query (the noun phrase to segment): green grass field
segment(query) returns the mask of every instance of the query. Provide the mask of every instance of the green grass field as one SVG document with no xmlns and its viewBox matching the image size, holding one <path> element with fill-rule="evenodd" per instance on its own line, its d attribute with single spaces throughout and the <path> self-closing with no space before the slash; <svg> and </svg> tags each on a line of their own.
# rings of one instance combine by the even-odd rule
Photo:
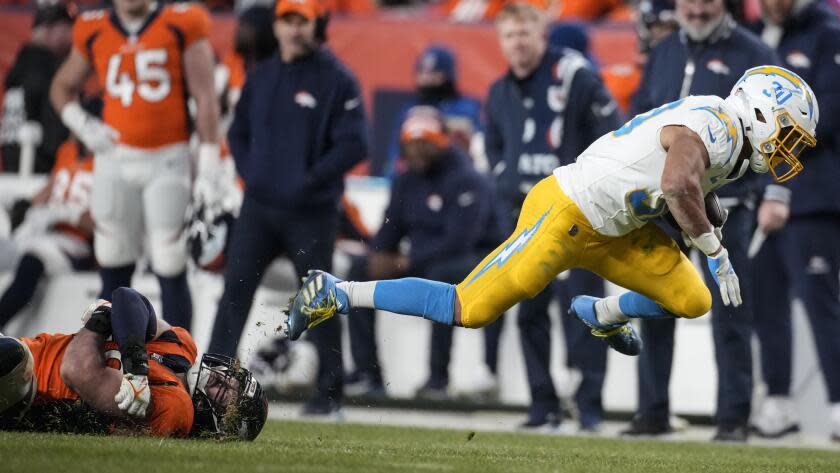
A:
<svg viewBox="0 0 840 473">
<path fill-rule="evenodd" d="M 434 471 L 527 473 L 546 472 L 733 472 L 737 473 L 816 472 L 840 473 L 840 452 L 729 446 L 712 444 L 598 439 L 521 434 L 471 433 L 466 431 L 417 429 L 355 425 L 269 422 L 258 441 L 249 444 L 139 438 L 0 433 L 0 472 L 70 472 L 79 471 L 103 473 L 134 472 L 165 473 L 169 472 L 244 473 L 271 471 L 294 472 L 425 472 Z"/>
</svg>

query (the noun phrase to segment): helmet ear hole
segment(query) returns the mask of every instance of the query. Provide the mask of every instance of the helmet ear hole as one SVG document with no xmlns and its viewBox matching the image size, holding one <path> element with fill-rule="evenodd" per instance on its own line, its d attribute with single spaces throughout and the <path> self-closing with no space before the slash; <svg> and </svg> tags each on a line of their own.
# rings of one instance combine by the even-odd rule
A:
<svg viewBox="0 0 840 473">
<path fill-rule="evenodd" d="M 762 123 L 767 123 L 767 122 L 763 114 L 760 109 L 756 108 L 754 108 L 756 119 Z"/>
</svg>

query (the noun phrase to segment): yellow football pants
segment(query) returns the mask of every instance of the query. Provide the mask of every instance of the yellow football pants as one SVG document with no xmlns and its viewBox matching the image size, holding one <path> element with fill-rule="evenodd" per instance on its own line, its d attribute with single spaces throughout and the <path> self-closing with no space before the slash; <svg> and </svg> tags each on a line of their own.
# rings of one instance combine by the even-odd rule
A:
<svg viewBox="0 0 840 473">
<path fill-rule="evenodd" d="M 463 326 L 475 328 L 484 326 L 494 321 L 505 311 L 522 300 L 536 296 L 561 272 L 571 268 L 581 268 L 591 271 L 620 286 L 648 297 L 676 316 L 691 318 L 698 317 L 710 311 L 712 302 L 711 295 L 698 272 L 672 239 L 655 225 L 650 224 L 620 237 L 607 237 L 596 232 L 578 207 L 562 190 L 553 175 L 545 178 L 530 191 L 525 200 L 514 233 L 502 244 L 485 258 L 455 289 L 461 306 L 461 322 Z"/>
</svg>

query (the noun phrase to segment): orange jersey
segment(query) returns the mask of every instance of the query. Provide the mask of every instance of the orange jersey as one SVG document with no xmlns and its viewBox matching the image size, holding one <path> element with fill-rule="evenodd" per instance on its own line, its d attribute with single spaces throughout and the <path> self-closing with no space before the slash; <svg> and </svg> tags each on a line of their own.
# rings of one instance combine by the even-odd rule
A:
<svg viewBox="0 0 840 473">
<path fill-rule="evenodd" d="M 243 57 L 234 50 L 230 50 L 223 56 L 222 63 L 228 70 L 229 75 L 227 87 L 231 90 L 240 91 L 244 85 L 246 77 L 246 71 Z"/>
<path fill-rule="evenodd" d="M 89 156 L 79 157 L 79 145 L 74 139 L 68 139 L 59 148 L 56 155 L 56 161 L 52 173 L 52 186 L 48 202 L 53 205 L 72 205 L 85 209 L 89 209 L 92 186 L 93 158 Z M 57 227 L 61 230 L 85 240 L 89 240 L 92 236 L 73 226 L 60 223 Z"/>
<path fill-rule="evenodd" d="M 192 427 L 194 411 L 188 388 L 172 370 L 162 364 L 163 358 L 171 358 L 189 366 L 194 363 L 197 355 L 197 348 L 190 334 L 183 328 L 175 327 L 170 331 L 165 333 L 159 338 L 147 343 L 147 349 L 150 355 L 149 364 L 150 371 L 148 376 L 152 401 L 148 418 L 150 433 L 155 436 L 187 436 Z M 34 360 L 34 371 L 37 378 L 38 388 L 35 402 L 43 404 L 60 400 L 75 400 L 80 397 L 62 381 L 60 375 L 60 367 L 67 347 L 73 339 L 73 335 L 41 333 L 34 338 L 20 338 L 31 350 Z M 115 343 L 108 341 L 104 348 L 108 366 L 117 369 L 121 368 L 118 349 Z"/>
<path fill-rule="evenodd" d="M 189 140 L 190 120 L 187 107 L 188 94 L 183 63 L 184 51 L 195 42 L 207 36 L 210 28 L 210 18 L 203 8 L 189 4 L 158 6 L 149 16 L 136 35 L 128 34 L 113 11 L 105 10 L 86 12 L 79 17 L 73 28 L 73 47 L 91 63 L 103 88 L 103 120 L 120 133 L 120 142 L 128 146 L 151 149 Z"/>
</svg>

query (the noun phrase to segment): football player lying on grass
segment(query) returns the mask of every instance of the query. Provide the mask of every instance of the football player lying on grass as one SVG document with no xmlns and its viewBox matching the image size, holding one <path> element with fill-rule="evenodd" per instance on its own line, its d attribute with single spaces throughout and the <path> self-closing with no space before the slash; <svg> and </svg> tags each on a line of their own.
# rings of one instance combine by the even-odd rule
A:
<svg viewBox="0 0 840 473">
<path fill-rule="evenodd" d="M 261 430 L 267 417 L 267 401 L 259 382 L 233 358 L 206 353 L 202 358 L 196 376 L 187 376 L 196 358 L 196 346 L 188 331 L 157 319 L 149 300 L 133 289 L 119 288 L 113 292 L 111 302 L 100 300 L 92 304 L 83 315 L 84 327 L 76 334 L 40 334 L 33 338 L 13 338 L 0 335 L 0 428 L 12 430 L 145 434 L 163 437 L 192 437 L 254 440 Z"/>
</svg>

